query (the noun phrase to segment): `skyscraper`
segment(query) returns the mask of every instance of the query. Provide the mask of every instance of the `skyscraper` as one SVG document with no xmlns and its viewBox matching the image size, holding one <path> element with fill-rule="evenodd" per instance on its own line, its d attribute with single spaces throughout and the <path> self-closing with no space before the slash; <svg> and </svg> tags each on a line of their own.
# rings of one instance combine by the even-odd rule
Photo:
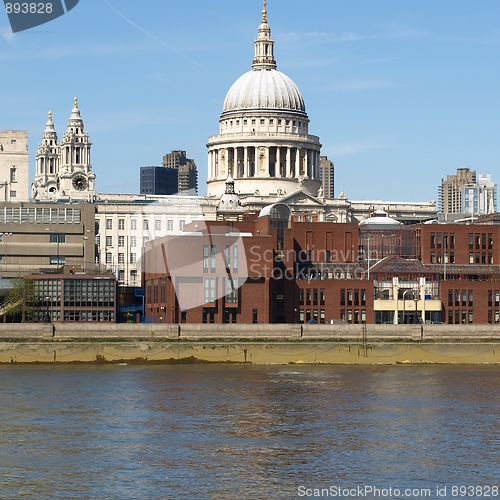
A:
<svg viewBox="0 0 500 500">
<path fill-rule="evenodd" d="M 446 214 L 461 214 L 482 215 L 492 213 L 496 211 L 496 184 L 492 181 L 491 174 L 477 176 L 476 171 L 472 171 L 467 168 L 459 168 L 456 175 L 448 175 L 446 180 L 443 179 L 439 191 L 439 212 Z"/>
<path fill-rule="evenodd" d="M 334 163 L 325 156 L 320 156 L 320 163 L 319 167 L 320 179 L 322 183 L 323 197 L 331 199 L 335 198 L 334 191 Z"/>
</svg>

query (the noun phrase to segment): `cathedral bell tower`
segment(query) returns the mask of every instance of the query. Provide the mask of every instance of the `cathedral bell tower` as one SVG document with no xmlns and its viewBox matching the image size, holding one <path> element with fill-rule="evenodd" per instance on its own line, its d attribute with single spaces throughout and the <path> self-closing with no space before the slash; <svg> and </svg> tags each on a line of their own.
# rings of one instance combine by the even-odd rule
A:
<svg viewBox="0 0 500 500">
<path fill-rule="evenodd" d="M 50 110 L 46 127 L 42 136 L 42 141 L 38 147 L 36 153 L 36 169 L 35 180 L 32 186 L 32 197 L 35 199 L 53 199 L 57 198 L 57 176 L 59 168 L 59 154 L 57 134 L 52 119 L 52 113 Z"/>
<path fill-rule="evenodd" d="M 91 143 L 88 135 L 84 130 L 84 124 L 79 111 L 77 98 L 74 98 L 74 105 L 65 134 L 59 144 L 52 118 L 52 112 L 49 112 L 49 118 L 39 146 L 36 153 L 36 172 L 35 179 L 32 185 L 32 198 L 36 200 L 66 200 L 93 201 L 95 194 L 95 177 L 90 162 L 90 155 Z"/>
<path fill-rule="evenodd" d="M 75 96 L 74 105 L 68 124 L 67 129 L 59 145 L 59 165 L 58 186 L 59 198 L 67 198 L 91 201 L 95 193 L 95 174 L 93 174 L 90 159 L 90 155 L 91 143 L 88 135 L 84 130 L 84 124 L 78 106 L 78 100 Z"/>
</svg>

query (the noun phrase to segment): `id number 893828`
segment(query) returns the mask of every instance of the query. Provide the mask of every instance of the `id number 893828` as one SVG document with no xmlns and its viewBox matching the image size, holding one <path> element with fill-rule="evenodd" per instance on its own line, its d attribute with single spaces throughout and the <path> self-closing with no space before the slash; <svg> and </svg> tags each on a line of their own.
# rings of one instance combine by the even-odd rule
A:
<svg viewBox="0 0 500 500">
<path fill-rule="evenodd" d="M 5 4 L 7 15 L 12 13 L 17 14 L 51 14 L 53 9 L 52 3 L 44 3 L 40 2 L 38 3 L 7 3 Z"/>
</svg>

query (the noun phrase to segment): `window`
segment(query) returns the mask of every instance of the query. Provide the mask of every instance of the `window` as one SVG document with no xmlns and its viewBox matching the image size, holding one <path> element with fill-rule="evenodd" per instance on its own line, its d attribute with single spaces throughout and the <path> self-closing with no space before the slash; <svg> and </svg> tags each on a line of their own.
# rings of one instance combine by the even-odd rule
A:
<svg viewBox="0 0 500 500">
<path fill-rule="evenodd" d="M 226 246 L 225 249 L 225 265 L 227 270 L 229 270 L 231 263 L 231 248 L 230 246 Z"/>
<path fill-rule="evenodd" d="M 304 289 L 299 289 L 299 304 L 302 305 L 304 304 Z"/>
<path fill-rule="evenodd" d="M 132 270 L 130 273 L 130 283 L 132 286 L 136 284 L 137 280 L 137 270 Z"/>
<path fill-rule="evenodd" d="M 106 246 L 109 247 L 113 245 L 112 238 L 113 240 L 112 236 L 106 236 Z"/>
<path fill-rule="evenodd" d="M 325 303 L 325 289 L 320 289 L 320 305 L 324 305 Z"/>
<path fill-rule="evenodd" d="M 471 233 L 469 233 L 469 249 L 473 249 L 474 247 L 474 235 Z"/>
<path fill-rule="evenodd" d="M 493 234 L 489 233 L 488 236 L 488 249 L 492 249 L 493 247 Z"/>
<path fill-rule="evenodd" d="M 161 231 L 161 220 L 155 220 L 155 230 L 157 231 Z"/>
<path fill-rule="evenodd" d="M 451 289 L 449 290 L 448 291 L 448 306 L 451 306 L 452 308 L 454 300 L 453 299 L 453 290 Z"/>
<path fill-rule="evenodd" d="M 435 233 L 431 233 L 430 238 L 430 248 L 435 248 Z"/>
<path fill-rule="evenodd" d="M 436 245 L 439 250 L 442 246 L 442 233 L 437 233 L 436 244 Z"/>
<path fill-rule="evenodd" d="M 17 182 L 17 170 L 15 166 L 12 166 L 10 170 L 10 182 L 13 183 Z"/>
<path fill-rule="evenodd" d="M 367 293 L 366 289 L 362 289 L 361 292 L 361 304 L 362 306 L 366 305 L 366 297 Z"/>
<path fill-rule="evenodd" d="M 347 305 L 352 305 L 353 298 L 353 294 L 351 289 L 348 289 L 347 292 Z"/>
<path fill-rule="evenodd" d="M 299 323 L 304 323 L 304 310 L 300 310 L 299 313 Z"/>
<path fill-rule="evenodd" d="M 137 230 L 137 219 L 131 219 L 131 230 L 133 231 Z"/>
<path fill-rule="evenodd" d="M 252 314 L 252 322 L 253 324 L 257 324 L 258 322 L 258 309 L 253 309 Z"/>
<path fill-rule="evenodd" d="M 210 266 L 213 272 L 215 271 L 216 267 L 216 246 L 213 246 L 213 244 L 210 248 Z"/>
<path fill-rule="evenodd" d="M 475 247 L 476 249 L 480 249 L 480 245 L 481 243 L 480 239 L 480 235 L 481 234 L 477 233 L 475 235 Z"/>
<path fill-rule="evenodd" d="M 243 122 L 244 125 L 247 125 L 247 119 L 244 119 Z"/>
<path fill-rule="evenodd" d="M 143 239 L 143 246 L 145 246 L 147 242 L 151 241 L 150 240 L 149 236 L 144 236 Z"/>
<path fill-rule="evenodd" d="M 454 249 L 455 247 L 455 237 L 454 233 L 450 233 L 450 249 Z"/>
<path fill-rule="evenodd" d="M 66 236 L 65 234 L 57 233 L 53 233 L 51 234 L 50 235 L 50 243 L 66 243 Z"/>
<path fill-rule="evenodd" d="M 118 239 L 118 246 L 120 247 L 124 247 L 125 245 L 125 237 L 123 236 L 119 236 Z"/>
<path fill-rule="evenodd" d="M 325 310 L 323 309 L 321 310 L 320 311 L 320 324 L 325 324 Z"/>
<path fill-rule="evenodd" d="M 318 304 L 318 289 L 313 289 L 313 304 L 316 305 Z"/>
<path fill-rule="evenodd" d="M 311 304 L 311 289 L 306 289 L 306 304 L 309 305 Z"/>
<path fill-rule="evenodd" d="M 137 245 L 137 237 L 135 236 L 131 236 L 130 239 L 130 246 L 132 247 L 136 247 Z"/>
<path fill-rule="evenodd" d="M 125 219 L 121 218 L 118 221 L 118 229 L 120 230 L 124 230 L 125 228 Z"/>
<path fill-rule="evenodd" d="M 112 230 L 112 219 L 106 219 L 106 229 L 108 230 Z"/>
<path fill-rule="evenodd" d="M 137 262 L 137 254 L 135 253 L 130 253 L 130 263 L 132 263 L 132 264 Z"/>
<path fill-rule="evenodd" d="M 265 124 L 265 120 L 264 119 L 260 119 L 260 124 L 264 125 Z"/>
<path fill-rule="evenodd" d="M 118 253 L 118 263 L 124 263 L 125 261 L 125 254 L 123 253 Z"/>
<path fill-rule="evenodd" d="M 112 262 L 112 253 L 108 252 L 106 254 L 106 262 L 107 264 L 111 264 Z"/>
<path fill-rule="evenodd" d="M 227 278 L 226 281 L 226 302 L 229 303 L 236 304 L 238 301 L 238 295 L 237 280 L 232 278 Z"/>
<path fill-rule="evenodd" d="M 214 303 L 215 301 L 215 278 L 205 278 L 204 281 L 204 302 L 207 303 Z"/>
<path fill-rule="evenodd" d="M 346 304 L 346 293 L 345 289 L 341 289 L 340 294 L 340 305 L 343 306 Z"/>
<path fill-rule="evenodd" d="M 474 255 L 473 253 L 469 253 L 469 264 L 473 264 L 474 262 Z"/>
<path fill-rule="evenodd" d="M 486 233 L 482 233 L 481 238 L 481 247 L 483 250 L 486 249 Z"/>
<path fill-rule="evenodd" d="M 143 230 L 148 231 L 149 229 L 149 220 L 145 219 L 143 221 Z"/>
<path fill-rule="evenodd" d="M 17 197 L 17 192 L 15 191 L 10 191 L 10 197 L 13 198 Z"/>
<path fill-rule="evenodd" d="M 238 271 L 238 246 L 233 246 L 233 271 L 236 272 Z"/>
<path fill-rule="evenodd" d="M 307 214 L 305 218 L 306 222 L 312 222 L 313 220 L 312 216 L 308 215 Z"/>
<path fill-rule="evenodd" d="M 167 229 L 168 231 L 172 231 L 173 229 L 173 222 L 175 221 L 171 220 L 168 220 L 167 223 Z"/>
<path fill-rule="evenodd" d="M 207 245 L 206 244 L 203 248 L 203 266 L 204 272 L 208 272 L 209 264 L 209 246 Z"/>
<path fill-rule="evenodd" d="M 180 220 L 180 229 L 182 232 L 185 226 L 185 220 Z"/>
<path fill-rule="evenodd" d="M 64 265 L 66 261 L 66 257 L 64 256 L 50 256 L 50 264 L 53 265 Z"/>
</svg>

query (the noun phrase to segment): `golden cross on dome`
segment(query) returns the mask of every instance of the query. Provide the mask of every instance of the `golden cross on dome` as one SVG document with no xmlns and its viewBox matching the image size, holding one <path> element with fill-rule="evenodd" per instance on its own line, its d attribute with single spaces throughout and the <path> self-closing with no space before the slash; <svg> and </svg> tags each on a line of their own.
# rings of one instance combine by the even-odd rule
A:
<svg viewBox="0 0 500 500">
<path fill-rule="evenodd" d="M 78 99 L 76 96 L 74 99 L 74 107 L 78 109 Z"/>
<path fill-rule="evenodd" d="M 52 111 L 49 111 L 48 114 L 48 119 L 51 123 L 52 121 Z"/>
<path fill-rule="evenodd" d="M 267 0 L 264 0 L 263 2 L 262 19 L 262 23 L 267 23 Z"/>
</svg>

